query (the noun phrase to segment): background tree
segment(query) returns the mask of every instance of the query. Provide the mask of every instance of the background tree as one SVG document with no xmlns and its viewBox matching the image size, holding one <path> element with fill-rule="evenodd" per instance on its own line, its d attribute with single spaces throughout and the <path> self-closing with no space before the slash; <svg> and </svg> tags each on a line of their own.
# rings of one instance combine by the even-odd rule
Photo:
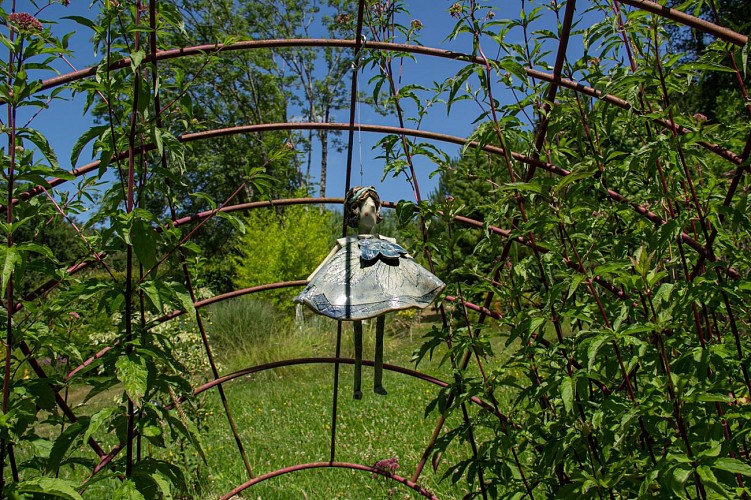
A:
<svg viewBox="0 0 751 500">
<path fill-rule="evenodd" d="M 182 109 L 190 120 L 185 123 L 186 131 L 194 132 L 248 124 L 255 124 L 287 121 L 289 95 L 284 90 L 285 80 L 276 69 L 272 53 L 267 50 L 223 52 L 204 58 L 187 58 L 170 62 L 169 70 L 186 90 L 179 98 Z M 184 158 L 184 170 L 178 182 L 172 183 L 178 216 L 195 213 L 225 202 L 239 189 L 232 200 L 232 204 L 258 200 L 260 196 L 246 180 L 249 171 L 264 169 L 270 181 L 265 198 L 282 198 L 291 195 L 301 183 L 294 146 L 297 141 L 294 135 L 283 132 L 262 132 L 256 134 L 224 136 L 191 144 L 190 151 Z M 253 38 L 257 32 L 252 20 L 241 12 L 248 9 L 230 0 L 217 1 L 186 0 L 177 2 L 185 20 L 184 29 L 171 32 L 168 43 L 174 46 L 221 43 Z M 203 271 L 207 284 L 217 291 L 227 291 L 231 286 L 229 256 L 232 252 L 238 226 L 220 218 L 208 222 L 195 236 L 194 241 L 201 249 L 206 259 Z M 275 151 L 288 151 L 289 155 L 275 156 Z"/>
<path fill-rule="evenodd" d="M 351 69 L 351 55 L 342 49 L 290 48 L 289 49 L 224 52 L 208 58 L 182 59 L 169 63 L 175 79 L 188 87 L 180 101 L 191 120 L 184 125 L 191 131 L 228 127 L 238 125 L 289 121 L 289 116 L 301 114 L 306 121 L 327 122 L 334 119 L 334 112 L 348 104 L 348 89 L 343 78 Z M 303 182 L 309 191 L 314 134 L 321 147 L 320 194 L 325 195 L 326 179 L 331 132 L 322 130 L 303 134 L 292 132 L 269 132 L 243 136 L 232 135 L 191 144 L 190 152 L 184 159 L 184 173 L 172 189 L 180 216 L 208 209 L 205 197 L 192 194 L 201 193 L 217 203 L 223 202 L 240 186 L 246 173 L 254 168 L 264 167 L 272 182 L 266 197 L 279 198 L 290 196 Z M 231 1 L 181 0 L 178 5 L 185 18 L 184 30 L 172 32 L 169 43 L 176 46 L 217 43 L 257 38 L 302 38 L 314 36 L 347 37 L 355 6 L 348 2 L 331 0 L 324 3 L 294 0 L 241 3 Z M 227 291 L 232 281 L 229 255 L 233 252 L 237 227 L 218 218 L 206 225 L 194 239 L 207 258 L 204 271 L 208 284 L 217 291 Z M 239 203 L 259 199 L 247 184 L 232 202 Z M 269 151 L 287 150 L 291 154 L 281 159 L 270 159 Z"/>
<path fill-rule="evenodd" d="M 351 51 L 328 47 L 320 48 L 296 47 L 275 52 L 274 57 L 277 62 L 275 69 L 280 72 L 279 79 L 287 84 L 286 90 L 289 94 L 290 102 L 295 104 L 306 121 L 324 123 L 334 121 L 336 111 L 346 109 L 349 105 L 349 87 L 345 78 L 352 70 Z M 250 8 L 244 7 L 245 14 L 259 29 L 258 34 L 265 38 L 310 38 L 323 36 L 330 38 L 350 38 L 354 36 L 352 27 L 358 4 L 344 0 L 307 1 L 303 0 L 283 0 L 267 2 L 258 2 Z M 319 192 L 322 197 L 326 194 L 327 173 L 330 136 L 336 138 L 342 133 L 322 129 L 308 132 L 305 147 L 307 158 L 302 179 L 307 188 L 310 184 L 314 134 L 319 143 L 321 158 L 320 165 Z M 342 147 L 336 141 L 334 147 Z"/>
<path fill-rule="evenodd" d="M 498 221 L 493 219 L 499 197 L 497 191 L 506 177 L 497 158 L 486 154 L 478 154 L 470 151 L 452 160 L 446 169 L 442 171 L 436 191 L 431 194 L 431 201 L 438 205 L 443 204 L 448 200 L 454 200 L 453 204 L 456 215 L 464 216 L 491 225 L 498 225 Z M 461 282 L 475 286 L 488 277 L 488 272 L 492 272 L 494 259 L 501 254 L 503 242 L 496 238 L 488 239 L 483 232 L 471 227 L 456 225 L 452 228 L 453 244 L 461 257 L 458 267 L 447 256 L 439 262 L 438 276 L 452 276 Z M 446 220 L 436 216 L 430 227 L 430 238 L 447 232 Z M 480 294 L 467 300 L 477 300 Z"/>
<path fill-rule="evenodd" d="M 711 122 L 733 123 L 748 118 L 749 114 L 744 108 L 743 96 L 738 92 L 738 76 L 732 72 L 707 71 L 700 74 L 694 85 L 687 89 L 685 94 L 679 97 L 688 108 L 707 117 Z M 736 67 L 741 69 L 740 74 L 747 89 L 751 83 L 751 74 L 743 70 L 741 60 L 731 61 L 730 52 L 720 43 L 713 43 L 714 39 L 697 30 L 681 26 L 667 25 L 674 51 L 683 55 L 687 61 L 701 61 L 706 58 L 712 57 L 712 53 L 725 52 L 721 63 L 729 68 Z M 748 33 L 751 29 L 751 0 L 712 0 L 698 3 L 692 13 L 712 22 L 741 33 Z M 678 7 L 682 2 L 671 0 L 670 7 Z"/>
</svg>

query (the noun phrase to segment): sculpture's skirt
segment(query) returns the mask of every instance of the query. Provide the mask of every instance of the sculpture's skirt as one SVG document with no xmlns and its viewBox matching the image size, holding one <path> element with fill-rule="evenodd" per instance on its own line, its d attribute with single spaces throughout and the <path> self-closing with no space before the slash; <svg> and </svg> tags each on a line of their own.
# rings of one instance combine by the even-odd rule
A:
<svg viewBox="0 0 751 500">
<path fill-rule="evenodd" d="M 360 320 L 378 316 L 386 312 L 410 308 L 426 308 L 446 286 L 441 280 L 417 263 L 399 245 L 375 238 L 349 241 L 315 274 L 307 286 L 294 300 L 308 305 L 314 312 L 339 320 Z"/>
</svg>

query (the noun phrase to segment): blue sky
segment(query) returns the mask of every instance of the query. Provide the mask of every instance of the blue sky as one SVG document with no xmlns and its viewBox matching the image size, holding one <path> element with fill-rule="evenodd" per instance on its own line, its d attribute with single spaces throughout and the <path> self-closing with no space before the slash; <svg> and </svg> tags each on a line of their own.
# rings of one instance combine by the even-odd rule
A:
<svg viewBox="0 0 751 500">
<path fill-rule="evenodd" d="M 60 160 L 61 167 L 70 169 L 70 151 L 75 141 L 92 123 L 90 117 L 82 115 L 83 103 L 82 95 L 72 100 L 68 95 L 62 95 L 70 100 L 56 100 L 31 124 L 48 137 Z M 414 200 L 411 188 L 404 175 L 394 178 L 389 176 L 382 180 L 384 163 L 376 158 L 381 152 L 372 148 L 382 135 L 364 132 L 355 134 L 352 179 L 353 184 L 375 185 L 384 200 Z M 453 2 L 445 0 L 423 0 L 407 2 L 411 14 L 398 20 L 402 24 L 408 24 L 413 19 L 418 19 L 424 25 L 418 40 L 424 45 L 468 53 L 471 47 L 469 35 L 465 34 L 453 41 L 445 40 L 456 22 L 447 11 Z M 56 4 L 46 8 L 40 17 L 57 23 L 53 30 L 59 34 L 75 31 L 69 43 L 73 53 L 69 60 L 75 68 L 80 69 L 94 64 L 97 60 L 90 42 L 90 30 L 62 17 L 71 15 L 95 17 L 95 10 L 90 10 L 88 2 L 73 0 L 68 7 Z M 481 110 L 468 101 L 455 105 L 448 117 L 444 105 L 435 105 L 419 128 L 429 131 L 466 137 L 472 133 L 474 120 Z M 429 87 L 436 81 L 441 81 L 452 76 L 466 63 L 417 55 L 415 61 L 407 61 L 401 69 L 402 83 L 416 83 Z M 327 196 L 343 196 L 347 151 L 330 155 Z M 422 194 L 425 198 L 436 188 L 438 177 L 429 178 L 436 166 L 425 158 L 415 157 L 415 165 Z M 367 105 L 360 105 L 358 113 L 363 123 L 399 126 L 396 115 L 384 116 L 376 114 Z M 499 0 L 491 3 L 502 7 L 494 10 L 496 18 L 518 18 L 521 2 Z M 547 12 L 548 17 L 539 21 L 535 27 L 555 30 L 555 19 Z M 495 88 L 497 98 L 503 102 L 513 98 L 499 83 Z M 439 144 L 450 157 L 458 156 L 459 147 L 449 144 Z M 359 88 L 369 94 L 369 74 L 360 74 Z M 348 122 L 349 110 L 340 110 L 332 121 Z M 28 2 L 20 1 L 16 10 L 34 12 Z M 581 43 L 574 38 L 570 52 L 581 51 Z M 317 149 L 314 153 L 312 171 L 317 175 L 318 153 Z M 92 161 L 89 154 L 83 153 L 78 165 Z M 60 60 L 58 66 L 62 73 L 71 70 Z M 521 29 L 511 32 L 518 42 L 521 38 Z M 407 106 L 406 113 L 412 116 L 414 110 Z M 488 57 L 498 57 L 498 53 L 491 53 Z M 527 10 L 534 3 L 527 1 Z M 340 137 L 346 143 L 346 133 Z M 425 99 L 432 94 L 424 93 Z"/>
</svg>

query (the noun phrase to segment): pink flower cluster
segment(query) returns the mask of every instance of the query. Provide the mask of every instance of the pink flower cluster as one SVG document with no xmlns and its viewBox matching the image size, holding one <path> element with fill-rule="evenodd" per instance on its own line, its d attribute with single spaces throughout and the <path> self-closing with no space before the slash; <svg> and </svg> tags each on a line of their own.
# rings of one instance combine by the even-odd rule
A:
<svg viewBox="0 0 751 500">
<path fill-rule="evenodd" d="M 394 458 L 380 460 L 374 464 L 373 468 L 392 474 L 399 468 L 398 457 L 392 457 Z M 375 479 L 379 476 L 374 472 L 371 476 Z"/>
<path fill-rule="evenodd" d="M 39 20 L 30 14 L 25 12 L 15 12 L 8 15 L 7 21 L 12 26 L 20 33 L 35 33 L 43 30 L 43 27 Z"/>
<path fill-rule="evenodd" d="M 387 9 L 387 2 L 377 2 L 379 3 L 375 3 L 372 7 L 373 13 L 377 16 L 381 16 Z"/>
<path fill-rule="evenodd" d="M 456 18 L 460 18 L 463 11 L 463 6 L 462 8 L 461 2 L 455 2 L 449 9 L 449 13 L 452 17 Z"/>
</svg>

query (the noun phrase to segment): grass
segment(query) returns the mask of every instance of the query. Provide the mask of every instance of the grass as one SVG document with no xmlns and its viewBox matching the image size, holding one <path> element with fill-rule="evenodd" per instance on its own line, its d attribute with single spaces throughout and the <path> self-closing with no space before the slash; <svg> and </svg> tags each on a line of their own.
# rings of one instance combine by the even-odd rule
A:
<svg viewBox="0 0 751 500">
<path fill-rule="evenodd" d="M 329 460 L 330 453 L 332 390 L 332 368 L 316 366 L 304 373 L 276 380 L 242 381 L 229 385 L 226 389 L 254 474 L 258 475 L 295 464 Z M 386 379 L 389 395 L 383 398 L 369 392 L 361 401 L 352 401 L 352 367 L 342 367 L 340 374 L 340 389 L 337 419 L 337 440 L 335 460 L 370 465 L 383 458 L 399 457 L 400 469 L 396 472 L 403 476 L 411 476 L 434 427 L 435 418 L 423 419 L 423 410 L 435 390 L 400 375 L 388 374 Z M 264 498 L 385 498 L 386 479 L 374 480 L 369 474 L 358 471 L 336 469 L 302 471 L 261 483 L 246 492 L 248 496 Z M 205 441 L 208 463 L 202 496 L 213 498 L 248 479 L 216 394 L 212 394 L 209 403 L 212 413 L 207 424 L 210 429 Z M 442 498 L 460 498 L 464 491 L 445 482 L 441 484 L 428 466 L 420 482 Z M 399 487 L 400 494 L 410 491 Z"/>
<path fill-rule="evenodd" d="M 225 385 L 225 390 L 254 474 L 258 475 L 296 464 L 329 460 L 331 448 L 331 418 L 333 395 L 333 365 L 305 365 L 257 374 Z M 364 399 L 353 401 L 353 366 L 340 365 L 335 460 L 370 465 L 382 459 L 397 457 L 401 466 L 395 473 L 410 478 L 435 428 L 436 417 L 424 418 L 424 409 L 437 393 L 439 387 L 387 370 L 383 382 L 389 393 L 386 397 L 372 393 L 372 367 L 363 369 Z M 244 495 L 261 498 L 388 498 L 390 489 L 395 498 L 419 498 L 417 494 L 404 487 L 360 471 L 341 469 L 315 469 L 297 472 L 263 482 L 246 491 Z M 264 324 L 264 336 L 255 331 L 254 348 L 235 349 L 217 356 L 231 369 L 283 359 L 314 356 L 334 356 L 337 323 L 313 317 L 305 328 L 281 317 Z M 207 459 L 201 496 L 213 498 L 228 491 L 248 478 L 217 393 L 214 389 L 207 397 L 208 417 L 206 424 L 209 430 L 205 437 Z M 402 319 L 389 317 L 384 362 L 409 367 L 411 354 L 419 344 L 419 335 L 409 335 Z M 449 451 L 437 473 L 426 465 L 419 483 L 442 498 L 460 498 L 468 492 L 464 487 L 439 480 L 447 464 L 456 462 L 470 450 L 457 449 Z M 247 302 L 236 305 L 226 304 L 221 311 L 212 310 L 212 319 L 219 313 L 225 316 L 221 324 L 213 319 L 210 334 L 218 347 L 232 345 L 226 335 L 253 335 L 254 326 L 240 326 L 233 332 L 227 325 L 238 325 L 237 321 L 226 321 L 235 308 L 249 308 Z M 349 323 L 343 323 L 342 356 L 352 357 L 352 331 Z M 374 335 L 372 322 L 365 325 L 364 346 L 365 358 L 372 359 Z M 419 369 L 446 379 L 446 369 L 431 363 Z"/>
<path fill-rule="evenodd" d="M 276 369 L 245 376 L 223 386 L 250 463 L 255 476 L 297 464 L 326 461 L 330 459 L 334 365 L 312 364 Z M 353 366 L 340 365 L 335 461 L 372 465 L 379 460 L 399 457 L 398 475 L 411 478 L 435 428 L 437 416 L 424 417 L 424 409 L 437 395 L 440 387 L 388 370 L 384 375 L 387 397 L 372 393 L 373 368 L 363 367 L 363 400 L 353 401 Z M 238 299 L 207 309 L 208 331 L 221 374 L 280 360 L 307 357 L 334 357 L 336 344 L 336 322 L 320 317 L 307 317 L 303 325 L 261 301 Z M 194 498 L 216 498 L 249 479 L 215 388 L 196 398 L 202 405 L 200 431 L 207 462 L 199 460 L 192 449 L 173 446 L 165 450 L 144 445 L 144 455 L 186 464 L 193 472 L 188 479 L 195 485 Z M 267 480 L 248 489 L 240 496 L 265 499 L 332 498 L 420 498 L 416 492 L 382 477 L 374 478 L 367 472 L 344 469 L 310 469 Z M 431 319 L 420 315 L 388 315 L 384 362 L 413 369 L 411 355 L 421 345 L 421 335 L 431 327 Z M 456 484 L 440 479 L 449 466 L 471 455 L 468 444 L 453 442 L 434 470 L 429 461 L 417 482 L 441 498 L 461 498 L 471 489 L 464 481 Z M 75 409 L 79 415 L 91 415 L 123 393 L 118 386 Z M 436 359 L 422 361 L 419 370 L 444 380 L 450 377 L 449 367 L 438 363 L 443 353 L 436 353 Z M 93 485 L 84 495 L 90 499 L 111 493 L 120 483 L 114 478 Z M 373 359 L 375 320 L 364 325 L 364 358 Z M 341 356 L 353 358 L 352 323 L 344 322 Z M 63 467 L 59 476 L 80 483 L 88 474 L 88 467 Z M 76 407 L 90 388 L 76 385 L 70 389 L 70 402 Z M 95 436 L 108 449 L 116 442 L 114 434 L 101 429 Z M 54 436 L 60 430 L 41 423 L 38 434 Z M 445 428 L 457 427 L 460 414 L 451 414 Z M 91 450 L 82 445 L 75 454 L 92 458 Z M 32 450 L 19 450 L 19 458 L 33 455 Z"/>
</svg>

